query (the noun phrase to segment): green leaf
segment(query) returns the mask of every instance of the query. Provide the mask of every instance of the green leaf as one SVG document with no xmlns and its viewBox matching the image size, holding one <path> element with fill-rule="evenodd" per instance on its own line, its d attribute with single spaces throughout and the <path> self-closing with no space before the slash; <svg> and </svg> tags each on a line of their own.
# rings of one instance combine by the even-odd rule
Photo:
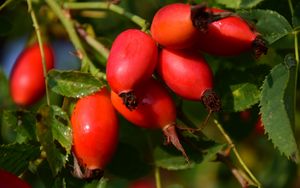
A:
<svg viewBox="0 0 300 188">
<path fill-rule="evenodd" d="M 5 110 L 2 115 L 2 122 L 1 131 L 2 135 L 6 142 L 14 142 L 21 143 L 29 141 L 36 141 L 36 132 L 35 125 L 36 123 L 35 116 L 32 112 L 22 110 L 14 111 Z"/>
<path fill-rule="evenodd" d="M 252 8 L 256 6 L 264 0 L 217 0 L 216 2 L 220 4 L 225 5 L 225 7 L 234 9 L 238 9 L 245 8 L 243 9 Z"/>
<path fill-rule="evenodd" d="M 271 10 L 252 9 L 254 10 L 244 11 L 237 12 L 244 18 L 253 21 L 255 24 L 256 28 L 268 42 L 270 44 L 274 43 L 275 42 L 293 31 L 292 27 L 291 26 L 287 20 L 281 15 L 275 11 Z"/>
<path fill-rule="evenodd" d="M 32 161 L 38 158 L 40 154 L 39 146 L 38 145 L 26 144 L 25 143 L 21 144 L 16 143 L 14 144 L 4 145 L 0 145 L 0 168 L 4 169 L 14 174 L 19 175 L 27 169 L 30 161 Z"/>
<path fill-rule="evenodd" d="M 69 118 L 66 113 L 56 106 L 42 106 L 38 111 L 37 120 L 38 118 L 37 127 L 37 132 L 39 140 L 45 151 L 47 155 L 47 159 L 51 169 L 54 176 L 61 170 L 61 168 L 65 166 L 67 160 L 68 154 L 70 154 L 72 143 L 72 135 Z"/>
<path fill-rule="evenodd" d="M 233 68 L 229 69 L 219 70 L 215 76 L 216 80 L 221 80 L 220 82 L 215 84 L 215 88 L 217 92 L 221 97 L 222 107 L 223 111 L 230 112 L 235 112 L 244 110 L 249 108 L 259 102 L 260 94 L 259 87 L 264 79 L 265 76 L 269 70 L 269 67 L 264 65 L 256 65 L 245 69 L 239 69 Z"/>
<path fill-rule="evenodd" d="M 233 101 L 233 110 L 236 111 L 241 111 L 250 107 L 258 102 L 259 102 L 260 92 L 257 86 L 256 85 L 251 83 L 245 82 L 245 83 L 230 85 L 230 91 L 229 95 L 223 97 L 222 101 L 226 101 L 225 102 L 224 104 L 221 105 L 225 106 L 225 108 L 231 104 L 226 104 L 226 102 L 230 101 L 232 100 L 228 99 L 232 97 Z"/>
<path fill-rule="evenodd" d="M 270 73 L 266 78 L 262 86 L 262 93 L 260 101 L 260 112 L 262 115 L 262 121 L 270 139 L 271 139 L 274 145 L 278 150 L 289 158 L 295 161 L 298 161 L 298 155 L 299 155 L 297 146 L 292 127 L 293 127 L 294 120 L 290 118 L 294 118 L 294 113 L 293 109 L 294 101 L 290 99 L 286 96 L 290 96 L 293 98 L 294 94 L 292 93 L 296 90 L 292 90 L 289 82 L 295 75 L 292 73 L 294 68 L 296 67 L 291 64 L 289 56 L 287 56 L 285 64 L 283 63 L 279 64 L 272 69 Z"/>
<path fill-rule="evenodd" d="M 170 146 L 161 146 L 163 145 L 157 146 L 154 150 L 154 158 L 156 166 L 169 170 L 180 170 L 192 168 L 197 164 L 206 161 L 214 160 L 218 152 L 224 148 L 225 144 L 218 144 L 211 140 L 209 140 L 203 135 L 193 134 L 187 131 L 183 132 L 184 139 L 181 139 L 187 142 L 182 142 L 184 148 L 189 158 L 189 162 L 188 163 L 179 151 Z"/>
<path fill-rule="evenodd" d="M 48 72 L 48 83 L 51 90 L 58 94 L 68 97 L 80 98 L 81 97 L 86 96 L 95 92 L 99 91 L 104 84 L 100 81 L 98 80 L 90 74 L 77 71 L 64 71 L 52 70 Z"/>
</svg>

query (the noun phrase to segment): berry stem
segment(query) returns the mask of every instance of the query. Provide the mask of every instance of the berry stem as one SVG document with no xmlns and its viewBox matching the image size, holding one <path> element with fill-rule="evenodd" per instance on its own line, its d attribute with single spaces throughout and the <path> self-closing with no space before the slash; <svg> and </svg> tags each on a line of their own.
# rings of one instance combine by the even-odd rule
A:
<svg viewBox="0 0 300 188">
<path fill-rule="evenodd" d="M 113 4 L 109 2 L 67 2 L 63 4 L 63 7 L 66 9 L 72 9 L 76 10 L 87 9 L 92 9 L 109 10 L 116 13 L 126 17 L 130 19 L 133 22 L 138 25 L 143 29 L 145 29 L 149 25 L 146 20 L 136 15 L 126 11 L 121 7 L 117 5 Z"/>
<path fill-rule="evenodd" d="M 49 92 L 47 78 L 47 72 L 45 56 L 44 51 L 40 28 L 37 20 L 36 17 L 34 10 L 33 11 L 31 0 L 27 0 L 28 10 L 29 14 L 30 13 L 32 21 L 33 21 L 33 26 L 35 30 L 38 42 L 38 43 L 40 50 L 42 62 L 43 72 L 45 84 L 46 94 L 47 105 L 50 106 L 51 103 L 50 102 Z"/>
<path fill-rule="evenodd" d="M 230 137 L 223 128 L 219 122 L 215 119 L 214 118 L 214 122 L 221 133 L 227 142 L 228 144 L 231 148 L 239 162 L 243 168 L 247 173 L 253 181 L 258 188 L 262 187 L 260 183 L 249 169 L 241 157 L 236 148 L 236 147 Z"/>
</svg>

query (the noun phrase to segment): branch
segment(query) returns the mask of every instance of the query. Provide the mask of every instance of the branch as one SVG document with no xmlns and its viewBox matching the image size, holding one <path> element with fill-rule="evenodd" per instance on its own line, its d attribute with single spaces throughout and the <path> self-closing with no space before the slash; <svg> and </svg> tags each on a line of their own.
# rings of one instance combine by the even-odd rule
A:
<svg viewBox="0 0 300 188">
<path fill-rule="evenodd" d="M 225 131 L 219 122 L 215 119 L 214 118 L 214 122 L 221 133 L 227 142 L 229 146 L 233 151 L 239 162 L 243 168 L 251 178 L 254 182 L 257 187 L 260 188 L 261 186 L 261 184 L 260 183 L 249 169 L 241 157 L 236 148 L 236 147 L 230 137 Z"/>
<path fill-rule="evenodd" d="M 117 5 L 113 4 L 112 4 L 109 2 L 65 2 L 63 5 L 64 8 L 67 9 L 79 10 L 86 9 L 92 9 L 109 10 L 118 14 L 126 17 L 136 24 L 140 26 L 143 30 L 147 30 L 146 29 L 149 25 L 146 20 L 136 15 L 126 11 L 121 7 Z"/>
<path fill-rule="evenodd" d="M 88 34 L 82 26 L 78 23 L 76 23 L 76 28 L 80 36 L 92 47 L 97 51 L 106 59 L 107 59 L 109 54 L 109 50 L 102 44 L 93 37 Z"/>
<path fill-rule="evenodd" d="M 217 157 L 216 161 L 219 161 L 225 164 L 231 171 L 234 176 L 238 181 L 240 184 L 242 188 L 248 188 L 249 183 L 245 177 L 245 176 L 242 171 L 241 171 L 235 167 L 230 158 L 225 154 L 221 152 L 219 152 L 218 154 L 217 152 Z"/>
<path fill-rule="evenodd" d="M 60 6 L 58 5 L 56 1 L 52 0 L 46 0 L 46 1 L 48 5 L 60 20 L 63 25 L 65 28 L 69 36 L 69 37 L 75 48 L 78 56 L 82 61 L 81 70 L 84 72 L 88 72 L 89 69 L 91 73 L 92 74 L 96 76 L 99 77 L 99 70 L 96 68 L 87 55 L 87 54 L 81 43 L 80 39 L 77 34 L 72 21 L 62 10 Z"/>
</svg>

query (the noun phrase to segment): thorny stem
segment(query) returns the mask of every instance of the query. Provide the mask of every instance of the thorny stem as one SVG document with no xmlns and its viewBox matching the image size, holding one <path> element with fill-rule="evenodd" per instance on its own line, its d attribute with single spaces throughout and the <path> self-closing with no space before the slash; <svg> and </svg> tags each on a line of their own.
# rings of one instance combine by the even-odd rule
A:
<svg viewBox="0 0 300 188">
<path fill-rule="evenodd" d="M 138 25 L 143 29 L 147 28 L 148 26 L 148 24 L 146 20 L 138 16 L 126 11 L 121 7 L 117 5 L 109 3 L 110 2 L 67 2 L 63 4 L 63 7 L 67 9 L 81 10 L 82 9 L 94 9 L 109 10 L 116 13 L 124 16 L 128 18 L 133 22 Z"/>
<path fill-rule="evenodd" d="M 260 183 L 252 173 L 247 166 L 241 157 L 236 148 L 236 147 L 230 137 L 223 128 L 219 122 L 215 119 L 214 118 L 214 122 L 221 133 L 227 142 L 228 144 L 232 149 L 236 157 L 243 168 L 247 173 L 256 185 L 259 188 L 261 187 L 261 185 Z"/>
<path fill-rule="evenodd" d="M 50 100 L 48 87 L 47 76 L 47 72 L 45 56 L 44 52 L 43 43 L 39 26 L 37 19 L 32 7 L 31 0 L 27 0 L 28 7 L 28 11 L 30 14 L 33 22 L 33 26 L 36 32 L 36 34 L 40 50 L 42 60 L 43 72 L 45 84 L 46 93 L 47 105 L 50 105 Z"/>
<path fill-rule="evenodd" d="M 48 5 L 60 20 L 63 25 L 65 28 L 68 34 L 70 39 L 74 46 L 79 57 L 82 61 L 81 70 L 84 70 L 82 71 L 87 72 L 87 69 L 89 69 L 92 75 L 97 75 L 99 72 L 88 57 L 81 43 L 80 39 L 77 34 L 73 24 L 72 20 L 67 17 L 64 13 L 61 8 L 57 3 L 56 1 L 50 0 L 46 0 L 46 1 Z"/>
</svg>

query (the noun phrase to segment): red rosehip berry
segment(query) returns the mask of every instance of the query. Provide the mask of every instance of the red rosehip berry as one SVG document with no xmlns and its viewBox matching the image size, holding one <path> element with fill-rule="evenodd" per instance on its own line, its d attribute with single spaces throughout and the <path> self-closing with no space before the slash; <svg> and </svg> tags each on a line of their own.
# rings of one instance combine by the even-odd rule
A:
<svg viewBox="0 0 300 188">
<path fill-rule="evenodd" d="M 42 60 L 39 46 L 37 43 L 28 47 L 20 54 L 13 67 L 10 77 L 10 90 L 11 96 L 13 100 L 17 105 L 26 106 L 31 105 L 38 101 L 38 100 L 42 98 L 45 92 L 45 80 L 43 70 Z M 54 67 L 54 60 L 52 48 L 46 44 L 43 45 L 47 72 Z"/>
<path fill-rule="evenodd" d="M 113 43 L 109 56 L 106 70 L 107 78 L 109 85 L 113 91 L 123 98 L 124 104 L 130 109 L 134 109 L 137 105 L 135 97 L 134 89 L 137 85 L 145 80 L 149 79 L 152 75 L 156 66 L 157 62 L 158 49 L 154 40 L 147 34 L 139 30 L 133 29 L 128 29 L 117 36 L 117 37 Z"/>
</svg>

